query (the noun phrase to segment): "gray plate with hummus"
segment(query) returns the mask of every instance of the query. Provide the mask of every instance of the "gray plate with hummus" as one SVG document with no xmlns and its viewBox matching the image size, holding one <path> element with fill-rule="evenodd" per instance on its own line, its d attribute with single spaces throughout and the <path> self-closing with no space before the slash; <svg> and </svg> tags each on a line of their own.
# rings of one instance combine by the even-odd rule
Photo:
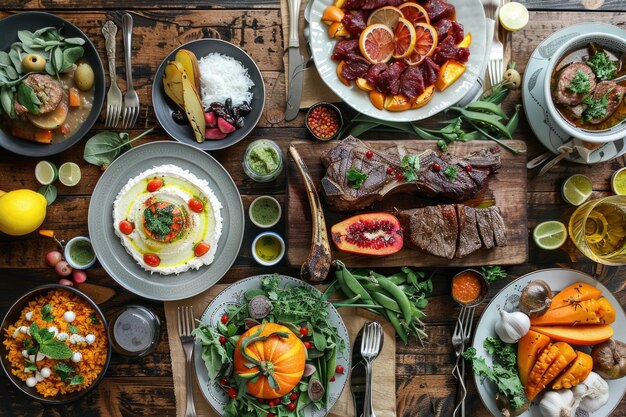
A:
<svg viewBox="0 0 626 417">
<path fill-rule="evenodd" d="M 200 293 L 215 284 L 230 268 L 238 255 L 244 232 L 244 211 L 239 191 L 227 171 L 212 157 L 191 146 L 174 142 L 163 141 L 142 145 L 132 149 L 121 156 L 108 167 L 96 185 L 90 204 L 88 216 L 89 234 L 98 259 L 106 272 L 123 287 L 132 292 L 143 297 L 162 301 L 184 299 Z M 221 205 L 221 233 L 217 242 L 217 248 L 213 248 L 214 258 L 210 264 L 176 274 L 162 275 L 156 272 L 150 272 L 140 265 L 126 249 L 116 231 L 117 226 L 113 218 L 114 203 L 120 192 L 130 180 L 155 167 L 163 165 L 174 165 L 200 179 L 206 181 Z"/>
</svg>

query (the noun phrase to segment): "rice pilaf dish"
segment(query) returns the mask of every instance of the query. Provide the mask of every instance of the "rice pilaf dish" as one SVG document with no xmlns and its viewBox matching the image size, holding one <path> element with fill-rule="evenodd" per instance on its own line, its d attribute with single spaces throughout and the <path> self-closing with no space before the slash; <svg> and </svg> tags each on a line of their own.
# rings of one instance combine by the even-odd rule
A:
<svg viewBox="0 0 626 417">
<path fill-rule="evenodd" d="M 96 380 L 103 370 L 107 359 L 108 345 L 105 327 L 97 312 L 76 294 L 62 290 L 53 290 L 32 300 L 20 313 L 20 318 L 5 329 L 5 337 L 3 341 L 8 353 L 7 358 L 11 364 L 11 373 L 24 381 L 28 387 L 33 387 L 37 392 L 45 397 L 67 394 L 88 388 Z"/>
</svg>

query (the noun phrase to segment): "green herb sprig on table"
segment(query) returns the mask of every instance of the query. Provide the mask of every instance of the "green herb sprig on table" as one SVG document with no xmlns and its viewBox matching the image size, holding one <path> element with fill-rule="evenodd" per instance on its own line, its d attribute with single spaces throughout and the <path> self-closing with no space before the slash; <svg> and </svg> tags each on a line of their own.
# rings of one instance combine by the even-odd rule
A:
<svg viewBox="0 0 626 417">
<path fill-rule="evenodd" d="M 128 133 L 107 131 L 98 133 L 90 138 L 85 145 L 83 157 L 85 161 L 93 165 L 99 166 L 104 170 L 118 157 L 132 148 L 132 143 L 151 133 L 155 129 L 151 128 L 130 140 Z"/>
<path fill-rule="evenodd" d="M 517 358 L 515 344 L 506 344 L 499 339 L 493 337 L 489 337 L 484 340 L 483 345 L 485 349 L 493 358 L 491 366 L 487 365 L 485 359 L 476 355 L 476 349 L 472 347 L 465 350 L 462 355 L 467 360 L 471 361 L 474 373 L 479 376 L 484 376 L 494 383 L 497 387 L 499 392 L 505 395 L 515 411 L 523 406 L 526 401 L 526 397 L 523 386 L 519 378 L 517 367 Z"/>
<path fill-rule="evenodd" d="M 481 271 L 485 277 L 486 281 L 489 283 L 495 282 L 497 280 L 501 279 L 506 278 L 507 274 L 505 270 L 500 266 L 482 266 Z"/>
<path fill-rule="evenodd" d="M 443 152 L 447 151 L 448 145 L 458 141 L 465 142 L 473 140 L 491 140 L 513 153 L 517 154 L 526 152 L 523 150 L 515 149 L 506 143 L 506 139 L 511 139 L 518 126 L 522 105 L 517 105 L 513 114 L 508 118 L 499 105 L 508 97 L 510 81 L 503 80 L 482 95 L 480 99 L 463 107 L 454 106 L 447 110 L 458 115 L 449 121 L 441 129 L 431 129 L 418 126 L 414 123 L 406 122 L 394 122 L 384 121 L 361 114 L 356 115 L 338 136 L 343 137 L 349 134 L 357 137 L 370 130 L 401 132 L 416 136 L 422 139 L 437 141 L 438 145 Z M 509 67 L 514 67 L 513 62 Z"/>
<path fill-rule="evenodd" d="M 359 190 L 362 185 L 365 181 L 367 179 L 368 175 L 360 171 L 355 168 L 350 168 L 346 173 L 346 179 L 350 182 L 352 182 L 352 188 Z"/>
<path fill-rule="evenodd" d="M 597 77 L 602 80 L 609 80 L 614 78 L 617 72 L 618 68 L 618 62 L 610 59 L 607 53 L 603 51 L 601 51 L 592 55 L 591 58 L 586 61 L 586 63 L 592 70 Z"/>
</svg>

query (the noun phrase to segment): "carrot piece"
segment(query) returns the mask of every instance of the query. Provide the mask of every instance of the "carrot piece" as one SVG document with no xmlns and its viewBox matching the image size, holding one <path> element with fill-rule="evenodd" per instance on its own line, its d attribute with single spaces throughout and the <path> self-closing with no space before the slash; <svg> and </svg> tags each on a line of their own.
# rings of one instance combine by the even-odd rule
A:
<svg viewBox="0 0 626 417">
<path fill-rule="evenodd" d="M 67 135 L 69 132 L 70 128 L 68 124 L 66 123 L 65 123 L 60 126 L 60 131 L 63 135 Z"/>
<path fill-rule="evenodd" d="M 16 125 L 13 125 L 11 133 L 14 136 L 18 138 L 41 143 L 45 143 L 49 144 L 52 140 L 52 130 L 44 130 L 36 128 L 23 128 Z"/>
<path fill-rule="evenodd" d="M 78 90 L 78 89 L 71 87 L 73 88 L 70 88 L 68 93 L 69 99 L 69 106 L 72 107 L 80 107 L 80 96 Z"/>
<path fill-rule="evenodd" d="M 54 237 L 54 232 L 53 230 L 45 229 L 40 229 L 39 232 L 39 234 L 46 237 L 50 237 L 50 238 Z"/>
<path fill-rule="evenodd" d="M 50 130 L 44 130 L 38 129 L 35 133 L 34 139 L 36 142 L 45 143 L 51 143 L 52 139 L 52 131 Z"/>
</svg>

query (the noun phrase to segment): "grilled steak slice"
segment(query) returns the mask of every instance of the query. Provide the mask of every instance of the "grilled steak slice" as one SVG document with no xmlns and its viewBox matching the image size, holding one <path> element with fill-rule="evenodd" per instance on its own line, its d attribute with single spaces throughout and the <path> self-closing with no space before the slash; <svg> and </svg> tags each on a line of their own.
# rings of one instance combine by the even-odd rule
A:
<svg viewBox="0 0 626 417">
<path fill-rule="evenodd" d="M 477 222 L 478 229 L 482 243 L 485 248 L 489 249 L 493 248 L 495 244 L 492 223 L 491 215 L 489 209 L 479 209 L 475 210 L 476 214 Z"/>
<path fill-rule="evenodd" d="M 432 150 L 416 152 L 397 148 L 380 151 L 370 148 L 357 138 L 349 137 L 330 150 L 321 159 L 327 170 L 321 181 L 321 189 L 330 208 L 336 210 L 345 211 L 362 209 L 383 198 L 388 194 L 400 192 L 410 193 L 447 202 L 459 202 L 474 197 L 484 185 L 489 175 L 501 167 L 499 148 L 483 149 L 462 157 L 449 154 L 441 155 Z M 387 170 L 390 166 L 394 172 L 403 172 L 401 165 L 403 155 L 419 155 L 420 166 L 416 173 L 418 178 L 412 181 L 399 180 L 393 175 L 387 175 Z M 348 181 L 348 171 L 353 168 L 368 176 L 357 190 L 354 183 Z M 438 171 L 432 168 L 435 163 L 441 167 Z M 367 159 L 368 151 L 372 151 L 372 157 Z M 469 172 L 465 168 L 469 165 L 473 166 Z M 456 175 L 449 175 L 453 170 Z"/>
<path fill-rule="evenodd" d="M 461 258 L 481 248 L 482 245 L 477 226 L 476 210 L 470 207 L 458 204 L 457 203 L 456 209 L 458 217 L 459 233 L 458 246 L 454 257 Z"/>
<path fill-rule="evenodd" d="M 557 88 L 554 94 L 556 102 L 570 106 L 575 106 L 581 103 L 584 97 L 590 92 L 594 91 L 596 86 L 595 75 L 589 66 L 582 62 L 574 62 L 563 69 L 558 76 Z M 590 86 L 588 92 L 584 93 L 577 93 L 570 90 L 569 88 L 578 71 L 585 73 L 589 80 Z"/>
<path fill-rule="evenodd" d="M 442 205 L 406 210 L 400 210 L 396 213 L 404 228 L 404 235 L 408 237 L 410 246 L 433 255 L 450 259 L 464 257 L 484 247 L 488 249 L 498 246 L 505 246 L 507 242 L 504 223 L 498 207 L 494 206 L 488 208 L 476 209 L 467 206 L 456 204 L 458 205 Z"/>
<path fill-rule="evenodd" d="M 495 206 L 492 206 L 487 209 L 490 213 L 492 221 L 492 225 L 494 236 L 494 241 L 496 246 L 502 247 L 507 245 L 507 240 L 504 222 L 499 207 Z"/>
<path fill-rule="evenodd" d="M 612 81 L 603 81 L 598 83 L 594 91 L 593 96 L 593 100 L 601 100 L 606 95 L 607 100 L 606 103 L 606 113 L 600 117 L 593 118 L 588 121 L 592 124 L 599 124 L 606 120 L 614 113 L 621 103 L 626 91 L 626 87 L 619 85 Z"/>
</svg>

